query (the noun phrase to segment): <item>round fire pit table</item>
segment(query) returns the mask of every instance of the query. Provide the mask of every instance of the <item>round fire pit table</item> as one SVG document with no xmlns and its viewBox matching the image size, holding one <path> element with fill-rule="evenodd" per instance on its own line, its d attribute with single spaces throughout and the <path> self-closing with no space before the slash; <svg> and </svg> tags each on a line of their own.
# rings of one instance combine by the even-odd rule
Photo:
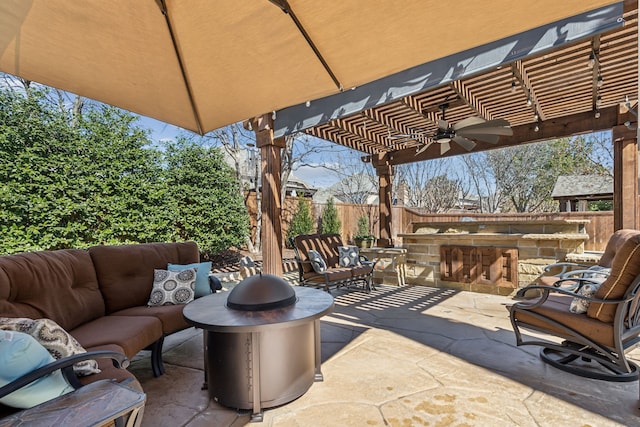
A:
<svg viewBox="0 0 640 427">
<path fill-rule="evenodd" d="M 331 312 L 334 306 L 333 296 L 318 289 L 291 286 L 276 276 L 257 275 L 246 279 L 230 292 L 212 294 L 198 299 L 186 305 L 182 314 L 188 323 L 205 331 L 205 367 L 206 383 L 210 396 L 222 405 L 234 408 L 252 410 L 251 421 L 263 421 L 262 409 L 285 404 L 299 397 L 307 391 L 314 381 L 322 381 L 321 365 L 320 318 Z M 274 284 L 280 287 L 276 297 L 261 295 Z M 283 308 L 269 298 L 282 299 Z M 245 305 L 238 301 L 243 299 L 249 299 Z M 270 301 L 261 303 L 265 298 Z M 283 283 L 290 289 L 284 288 Z"/>
</svg>

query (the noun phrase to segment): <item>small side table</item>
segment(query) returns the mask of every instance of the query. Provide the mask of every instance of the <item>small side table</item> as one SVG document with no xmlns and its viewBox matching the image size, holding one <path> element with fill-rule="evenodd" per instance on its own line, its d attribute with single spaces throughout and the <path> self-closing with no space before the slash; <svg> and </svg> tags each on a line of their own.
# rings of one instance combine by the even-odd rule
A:
<svg viewBox="0 0 640 427">
<path fill-rule="evenodd" d="M 406 283 L 406 265 L 407 249 L 403 248 L 392 248 L 374 247 L 372 248 L 362 248 L 358 251 L 372 261 L 377 261 L 376 266 L 376 270 L 383 270 L 381 271 L 374 271 L 374 280 L 376 283 L 391 282 L 396 282 L 398 286 L 404 286 Z"/>
<path fill-rule="evenodd" d="M 94 427 L 102 426 L 112 421 L 118 426 L 129 427 L 139 427 L 142 420 L 146 398 L 145 394 L 109 380 L 100 380 L 80 388 L 74 391 L 31 408 L 23 410 L 0 419 L 0 427 L 26 426 L 35 427 L 67 426 L 82 427 Z"/>
</svg>

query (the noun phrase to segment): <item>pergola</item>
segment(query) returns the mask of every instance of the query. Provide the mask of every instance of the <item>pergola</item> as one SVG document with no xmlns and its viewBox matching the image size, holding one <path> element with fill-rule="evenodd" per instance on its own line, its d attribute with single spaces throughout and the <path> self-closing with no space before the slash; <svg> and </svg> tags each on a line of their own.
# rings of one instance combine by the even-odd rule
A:
<svg viewBox="0 0 640 427">
<path fill-rule="evenodd" d="M 280 254 L 279 191 L 279 148 L 284 142 L 276 136 L 299 131 L 363 152 L 363 161 L 372 161 L 379 179 L 380 245 L 392 244 L 391 225 L 392 183 L 395 165 L 463 154 L 469 152 L 452 141 L 450 150 L 442 154 L 440 145 L 427 137 L 436 133 L 438 119 L 442 119 L 442 105 L 446 103 L 446 120 L 453 123 L 474 115 L 488 120 L 507 119 L 513 128 L 513 136 L 501 136 L 497 145 L 478 141 L 474 151 L 494 149 L 600 131 L 611 131 L 614 151 L 614 229 L 638 227 L 638 155 L 637 151 L 638 47 L 638 2 L 625 0 L 610 16 L 590 13 L 553 23 L 499 42 L 471 49 L 344 93 L 305 103 L 254 119 L 251 124 L 262 148 L 264 183 L 270 178 L 275 185 L 263 192 L 264 270 L 279 274 Z M 598 23 L 579 30 L 579 21 L 587 22 L 598 15 Z M 544 39 L 550 32 L 558 35 L 561 40 L 553 39 L 547 45 Z"/>
<path fill-rule="evenodd" d="M 509 120 L 514 136 L 502 137 L 496 145 L 479 142 L 474 150 L 486 150 L 602 130 L 613 131 L 615 228 L 638 228 L 637 194 L 638 2 L 629 0 L 543 0 L 519 3 L 508 0 L 444 2 L 439 0 L 367 1 L 263 0 L 237 1 L 177 0 L 104 1 L 6 0 L 0 3 L 0 70 L 202 133 L 242 120 L 255 131 L 262 158 L 263 268 L 266 273 L 282 274 L 280 155 L 286 135 L 301 131 L 361 151 L 375 166 L 380 182 L 380 241 L 391 244 L 391 185 L 395 165 L 440 157 L 440 144 L 435 143 L 415 154 L 425 143 L 433 132 L 444 102 L 448 104 L 446 119 L 453 124 L 470 116 Z M 454 143 L 445 156 L 467 153 Z M 394 135 L 415 134 L 413 138 L 394 139 Z"/>
</svg>

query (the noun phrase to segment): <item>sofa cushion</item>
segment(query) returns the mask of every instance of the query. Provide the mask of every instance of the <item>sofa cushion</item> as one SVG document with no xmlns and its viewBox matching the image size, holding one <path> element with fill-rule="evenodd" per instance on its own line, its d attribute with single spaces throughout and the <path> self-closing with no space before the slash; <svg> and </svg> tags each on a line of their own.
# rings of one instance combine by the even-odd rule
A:
<svg viewBox="0 0 640 427">
<path fill-rule="evenodd" d="M 338 246 L 339 256 L 339 266 L 344 267 L 350 267 L 360 265 L 359 254 L 359 250 L 357 246 Z"/>
<path fill-rule="evenodd" d="M 18 378 L 36 369 L 47 365 L 55 361 L 48 351 L 31 336 L 24 333 L 12 331 L 1 331 L 0 336 L 0 387 L 4 386 Z M 74 390 L 64 378 L 60 370 L 40 378 L 28 385 L 0 399 L 0 403 L 16 408 L 29 408 L 37 405 Z"/>
<path fill-rule="evenodd" d="M 190 325 L 186 323 L 183 314 L 184 305 L 167 305 L 165 306 L 144 306 L 132 307 L 112 313 L 110 316 L 150 316 L 158 318 L 161 322 L 164 335 L 169 334 L 188 328 Z"/>
<path fill-rule="evenodd" d="M 56 323 L 50 319 L 7 318 L 0 318 L 0 329 L 17 331 L 28 334 L 35 338 L 56 360 L 78 354 L 86 353 L 86 350 L 67 332 Z M 78 376 L 84 376 L 99 373 L 98 364 L 95 360 L 84 360 L 73 365 L 74 373 Z"/>
<path fill-rule="evenodd" d="M 163 336 L 162 325 L 161 321 L 155 317 L 135 316 L 112 316 L 110 315 L 96 319 L 75 329 L 69 331 L 85 349 L 108 344 L 115 344 L 121 347 L 128 358 L 132 358 L 141 350 L 147 347 Z"/>
<path fill-rule="evenodd" d="M 105 314 L 105 307 L 92 261 L 88 251 L 70 249 L 68 250 L 46 251 L 0 256 L 0 317 L 47 318 L 53 320 L 63 328 L 69 330 Z"/>
<path fill-rule="evenodd" d="M 315 250 L 309 250 L 308 253 L 309 259 L 311 263 L 313 270 L 317 273 L 324 273 L 327 269 L 327 265 L 324 259 L 320 253 Z"/>
<path fill-rule="evenodd" d="M 195 298 L 197 298 L 211 294 L 211 289 L 209 285 L 209 273 L 211 272 L 212 262 L 210 262 L 194 263 L 183 265 L 168 263 L 167 270 L 172 271 L 181 271 L 188 268 L 197 268 L 195 287 Z"/>
<path fill-rule="evenodd" d="M 602 299 L 621 299 L 625 294 L 629 286 L 640 273 L 640 232 L 628 238 L 616 254 L 613 260 L 611 268 L 611 273 L 596 292 L 593 298 Z M 603 322 L 613 322 L 617 305 L 592 302 L 589 307 L 587 313 L 589 317 L 595 318 Z"/>
<path fill-rule="evenodd" d="M 94 264 L 98 281 L 104 298 L 107 314 L 135 306 L 143 306 L 147 304 L 152 287 L 155 269 L 165 269 L 169 263 L 176 264 L 187 264 L 199 262 L 199 253 L 197 245 L 193 242 L 185 242 L 183 243 L 155 243 L 128 245 L 102 246 L 90 247 L 89 252 Z"/>
<path fill-rule="evenodd" d="M 193 301 L 195 293 L 196 272 L 197 268 L 191 268 L 179 271 L 171 271 L 158 269 L 154 270 L 154 279 L 153 286 L 147 306 L 155 306 L 183 304 Z"/>
</svg>

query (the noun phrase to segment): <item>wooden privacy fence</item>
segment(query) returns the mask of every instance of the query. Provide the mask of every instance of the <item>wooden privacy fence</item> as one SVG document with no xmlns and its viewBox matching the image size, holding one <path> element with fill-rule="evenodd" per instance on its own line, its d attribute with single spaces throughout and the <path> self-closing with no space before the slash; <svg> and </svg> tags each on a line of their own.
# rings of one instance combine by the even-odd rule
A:
<svg viewBox="0 0 640 427">
<path fill-rule="evenodd" d="M 584 227 L 590 238 L 585 243 L 585 250 L 603 251 L 613 231 L 613 211 L 591 212 L 518 213 L 483 214 L 468 212 L 450 212 L 438 214 L 422 212 L 417 208 L 410 208 L 403 206 L 392 206 L 392 239 L 396 245 L 401 245 L 403 240 L 397 236 L 404 233 L 413 233 L 413 223 L 438 222 L 456 222 L 465 220 L 474 221 L 540 221 L 577 219 L 587 219 L 591 221 Z M 363 215 L 369 218 L 370 233 L 379 237 L 379 216 L 378 205 L 334 204 L 336 208 L 342 225 L 341 234 L 343 241 L 352 243 L 357 229 L 357 219 Z M 287 197 L 282 210 L 282 229 L 284 242 L 293 215 L 297 209 L 298 199 L 294 197 Z M 314 232 L 320 231 L 321 217 L 326 204 L 314 203 L 309 199 L 311 213 L 314 218 Z M 252 236 L 255 232 L 256 218 L 256 205 L 255 193 L 251 192 L 246 198 L 246 204 L 251 218 Z"/>
</svg>

